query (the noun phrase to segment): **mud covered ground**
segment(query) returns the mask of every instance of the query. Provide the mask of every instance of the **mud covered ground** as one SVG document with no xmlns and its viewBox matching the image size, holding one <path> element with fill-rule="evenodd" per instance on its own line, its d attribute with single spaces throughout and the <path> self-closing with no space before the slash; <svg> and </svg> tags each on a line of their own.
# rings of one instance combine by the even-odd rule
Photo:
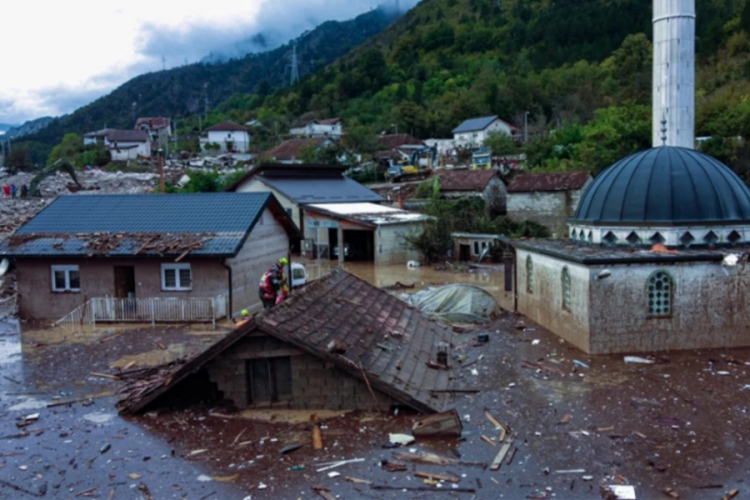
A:
<svg viewBox="0 0 750 500">
<path fill-rule="evenodd" d="M 311 449 L 310 412 L 268 411 L 235 413 L 228 407 L 205 405 L 177 411 L 163 410 L 126 420 L 116 415 L 114 392 L 121 382 L 90 373 L 116 374 L 118 369 L 166 361 L 204 348 L 223 334 L 203 327 L 90 330 L 78 333 L 24 326 L 24 334 L 14 334 L 10 324 L 0 335 L 0 498 L 231 499 L 279 499 L 318 498 L 312 487 L 324 486 L 334 498 L 416 499 L 447 498 L 508 499 L 545 498 L 574 499 L 601 498 L 600 485 L 633 484 L 638 499 L 671 498 L 663 492 L 669 487 L 683 499 L 721 499 L 730 489 L 739 489 L 738 499 L 750 498 L 749 467 L 750 350 L 712 351 L 661 354 L 653 358 L 655 364 L 626 364 L 621 357 L 589 357 L 538 327 L 508 313 L 489 326 L 456 335 L 454 353 L 465 358 L 457 370 L 462 387 L 482 392 L 455 397 L 455 405 L 464 423 L 464 439 L 420 440 L 401 449 L 383 449 L 390 432 L 408 432 L 416 416 L 401 408 L 398 413 L 315 412 L 323 422 L 323 451 Z M 428 452 L 464 462 L 491 462 L 501 447 L 484 442 L 482 435 L 495 443 L 500 433 L 485 417 L 485 408 L 515 436 L 511 463 L 506 459 L 498 472 L 472 465 L 435 466 L 407 464 L 406 472 L 387 472 L 380 464 L 400 451 Z M 424 471 L 461 478 L 457 484 L 426 485 L 413 472 Z M 347 476 L 390 487 L 430 487 L 432 491 L 376 490 L 371 485 L 348 482 Z M 363 460 L 319 473 L 321 464 L 343 459 Z M 477 332 L 490 332 L 490 344 L 474 346 Z M 15 424 L 34 412 L 40 417 L 21 428 Z M 281 449 L 294 443 L 304 447 L 282 456 Z M 47 407 L 52 404 L 73 400 L 75 404 Z"/>
</svg>

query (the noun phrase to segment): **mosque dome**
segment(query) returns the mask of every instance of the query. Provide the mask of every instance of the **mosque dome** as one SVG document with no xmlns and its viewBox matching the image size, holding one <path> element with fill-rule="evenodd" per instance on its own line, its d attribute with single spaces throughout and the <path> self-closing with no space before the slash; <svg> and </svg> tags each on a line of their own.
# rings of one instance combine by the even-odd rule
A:
<svg viewBox="0 0 750 500">
<path fill-rule="evenodd" d="M 570 221 L 572 238 L 590 243 L 631 244 L 668 243 L 674 245 L 733 243 L 750 239 L 750 189 L 730 168 L 714 158 L 691 149 L 667 146 L 660 146 L 628 156 L 603 171 L 591 184 L 581 197 L 576 213 Z M 693 233 L 684 231 L 687 227 L 694 228 Z M 678 233 L 668 237 L 669 232 Z"/>
</svg>

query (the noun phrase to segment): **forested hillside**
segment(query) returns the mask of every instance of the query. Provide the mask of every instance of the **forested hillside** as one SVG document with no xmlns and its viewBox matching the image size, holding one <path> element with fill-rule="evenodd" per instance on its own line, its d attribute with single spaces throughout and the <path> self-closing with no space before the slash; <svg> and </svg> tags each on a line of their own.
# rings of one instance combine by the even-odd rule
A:
<svg viewBox="0 0 750 500">
<path fill-rule="evenodd" d="M 530 131 L 536 138 L 528 149 L 533 164 L 553 168 L 589 168 L 596 171 L 622 155 L 651 145 L 651 0 L 425 0 L 381 34 L 293 88 L 267 96 L 235 96 L 211 116 L 211 122 L 229 117 L 237 119 L 252 116 L 268 121 L 283 119 L 288 122 L 309 111 L 321 117 L 341 116 L 347 120 L 350 130 L 361 125 L 374 132 L 397 129 L 422 137 L 450 137 L 450 131 L 465 118 L 495 113 L 521 127 L 525 111 L 529 111 Z M 750 14 L 744 0 L 697 0 L 698 104 L 698 135 L 733 137 L 741 134 L 746 96 L 750 95 L 747 28 L 750 24 Z M 737 145 L 722 140 L 705 145 L 727 161 L 732 161 Z"/>
<path fill-rule="evenodd" d="M 292 45 L 288 44 L 272 51 L 214 64 L 194 64 L 139 76 L 129 81 L 111 93 L 59 120 L 55 121 L 42 131 L 27 138 L 16 147 L 26 147 L 36 163 L 43 164 L 52 147 L 60 141 L 65 133 L 83 133 L 107 126 L 113 128 L 133 128 L 137 116 L 161 116 L 178 117 L 187 116 L 203 110 L 207 99 L 211 109 L 236 93 L 257 93 L 261 98 L 288 84 Z M 302 76 L 313 73 L 382 31 L 397 18 L 396 12 L 376 9 L 345 22 L 328 21 L 299 38 L 297 50 Z"/>
</svg>

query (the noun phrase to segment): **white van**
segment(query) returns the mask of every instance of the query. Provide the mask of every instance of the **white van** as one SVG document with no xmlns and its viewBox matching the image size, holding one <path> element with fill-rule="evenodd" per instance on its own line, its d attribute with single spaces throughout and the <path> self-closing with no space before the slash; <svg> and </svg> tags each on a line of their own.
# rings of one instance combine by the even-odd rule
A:
<svg viewBox="0 0 750 500">
<path fill-rule="evenodd" d="M 291 265 L 291 280 L 292 288 L 297 288 L 302 286 L 306 284 L 306 271 L 303 265 L 298 263 L 292 262 Z"/>
</svg>

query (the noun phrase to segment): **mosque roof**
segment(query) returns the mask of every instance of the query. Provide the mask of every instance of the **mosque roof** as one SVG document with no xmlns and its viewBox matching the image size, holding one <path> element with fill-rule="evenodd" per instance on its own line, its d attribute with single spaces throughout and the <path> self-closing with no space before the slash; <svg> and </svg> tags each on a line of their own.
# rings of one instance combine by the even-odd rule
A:
<svg viewBox="0 0 750 500">
<path fill-rule="evenodd" d="M 691 149 L 667 146 L 661 146 L 637 153 L 620 160 L 601 173 L 590 185 L 581 198 L 578 208 L 571 222 L 598 225 L 650 225 L 657 224 L 677 226 L 695 224 L 750 224 L 750 189 L 731 169 L 719 161 L 707 155 Z"/>
</svg>

